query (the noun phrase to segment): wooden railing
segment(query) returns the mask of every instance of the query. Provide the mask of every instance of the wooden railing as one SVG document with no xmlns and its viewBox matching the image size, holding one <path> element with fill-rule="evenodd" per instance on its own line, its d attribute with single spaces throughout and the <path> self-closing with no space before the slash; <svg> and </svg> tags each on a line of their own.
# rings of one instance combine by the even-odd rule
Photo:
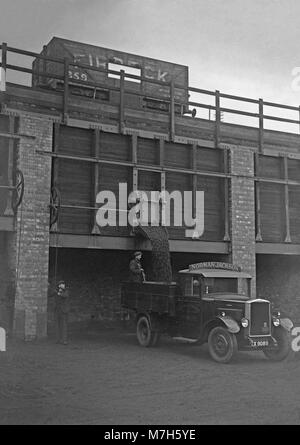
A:
<svg viewBox="0 0 300 445">
<path fill-rule="evenodd" d="M 170 140 L 173 140 L 176 133 L 175 120 L 175 89 L 184 90 L 183 86 L 176 84 L 173 80 L 169 82 L 165 82 L 119 71 L 102 68 L 74 62 L 68 58 L 58 58 L 10 47 L 6 43 L 2 43 L 1 47 L 1 76 L 0 91 L 6 91 L 7 73 L 8 70 L 17 71 L 42 77 L 54 79 L 63 82 L 63 104 L 62 108 L 63 120 L 66 121 L 68 115 L 70 90 L 69 89 L 70 81 L 68 73 L 70 66 L 75 66 L 84 70 L 100 72 L 118 76 L 120 81 L 118 86 L 94 82 L 80 80 L 76 80 L 76 85 L 95 88 L 100 88 L 118 91 L 120 96 L 119 109 L 119 127 L 121 134 L 124 129 L 124 120 L 126 104 L 125 101 L 125 92 L 145 98 L 145 94 L 139 91 L 126 90 L 126 80 L 136 80 L 143 82 L 166 87 L 170 90 L 168 98 L 162 98 L 161 96 L 151 94 L 151 98 L 161 100 L 169 104 L 169 132 Z M 273 121 L 288 124 L 296 124 L 300 134 L 300 107 L 287 105 L 265 101 L 262 99 L 255 99 L 222 93 L 218 90 L 212 91 L 188 86 L 185 92 L 189 98 L 191 94 L 200 94 L 214 98 L 214 105 L 210 105 L 205 103 L 194 101 L 187 101 L 186 106 L 214 111 L 215 117 L 215 144 L 217 148 L 220 142 L 220 129 L 222 113 L 225 113 L 252 118 L 258 119 L 259 148 L 261 152 L 263 151 L 264 139 L 264 125 L 265 121 Z M 7 63 L 7 57 L 8 53 L 14 53 L 18 55 L 33 58 L 44 61 L 43 69 L 33 69 Z M 257 105 L 257 112 L 252 112 L 243 110 L 236 108 L 221 107 L 221 99 L 225 99 Z M 277 110 L 286 110 L 297 112 L 298 119 L 292 119 L 263 113 L 266 107 L 271 107 Z M 45 70 L 46 62 L 52 62 L 60 64 L 62 68 L 63 75 L 59 75 Z M 183 114 L 191 112 L 187 108 Z"/>
</svg>

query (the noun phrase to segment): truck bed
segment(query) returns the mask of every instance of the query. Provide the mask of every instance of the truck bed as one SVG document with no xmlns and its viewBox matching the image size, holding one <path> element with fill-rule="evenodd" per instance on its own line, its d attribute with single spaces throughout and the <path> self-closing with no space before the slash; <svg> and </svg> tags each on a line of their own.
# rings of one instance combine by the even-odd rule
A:
<svg viewBox="0 0 300 445">
<path fill-rule="evenodd" d="M 121 297 L 121 304 L 123 308 L 135 311 L 138 313 L 147 313 L 167 314 L 171 316 L 175 316 L 175 311 L 176 295 L 178 295 L 179 289 L 177 283 L 174 282 L 170 283 L 145 281 L 147 282 L 142 283 L 126 282 L 122 284 Z"/>
</svg>

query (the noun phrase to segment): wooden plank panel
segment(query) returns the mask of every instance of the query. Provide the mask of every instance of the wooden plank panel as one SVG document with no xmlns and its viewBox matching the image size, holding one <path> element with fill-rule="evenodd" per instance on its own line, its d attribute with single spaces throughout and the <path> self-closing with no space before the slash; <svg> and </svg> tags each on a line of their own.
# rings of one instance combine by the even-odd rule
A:
<svg viewBox="0 0 300 445">
<path fill-rule="evenodd" d="M 165 142 L 165 166 L 173 167 L 188 168 L 192 168 L 192 145 L 180 144 Z"/>
<path fill-rule="evenodd" d="M 283 242 L 285 238 L 285 233 L 284 190 L 284 186 L 282 185 L 267 183 L 260 183 L 261 218 L 262 238 L 264 242 Z"/>
<path fill-rule="evenodd" d="M 207 171 L 222 172 L 224 171 L 223 150 L 197 147 L 196 156 L 196 166 L 197 170 Z"/>
<path fill-rule="evenodd" d="M 59 146 L 58 151 L 59 153 L 68 154 L 75 156 L 84 156 L 88 157 L 93 155 L 93 132 L 92 130 L 61 125 L 59 135 Z"/>
<path fill-rule="evenodd" d="M 8 152 L 9 140 L 8 138 L 0 137 L 0 185 L 8 185 Z M 3 216 L 7 205 L 7 202 L 8 190 L 0 188 L 0 215 Z M 1 118 L 0 121 L 0 125 L 2 121 L 2 119 Z"/>
<path fill-rule="evenodd" d="M 102 132 L 100 135 L 100 157 L 104 159 L 122 161 L 131 161 L 132 156 L 131 151 L 131 137 L 122 135 Z"/>
<path fill-rule="evenodd" d="M 216 178 L 202 176 L 197 178 L 197 191 L 204 191 L 204 214 L 205 218 L 204 225 L 204 233 L 200 240 L 209 241 L 223 240 L 225 227 L 225 218 L 224 213 L 225 209 L 224 202 L 224 180 L 220 178 Z M 192 186 L 193 176 L 185 175 L 174 173 L 166 173 L 166 188 L 170 193 L 175 190 L 178 190 L 182 192 L 192 190 Z M 170 239 L 180 239 L 185 238 L 185 227 L 179 228 L 172 226 L 169 230 Z"/>
<path fill-rule="evenodd" d="M 201 239 L 211 241 L 223 240 L 225 229 L 225 212 L 224 189 L 224 179 L 212 177 L 198 176 L 197 179 L 197 191 L 204 191 L 204 233 Z"/>
<path fill-rule="evenodd" d="M 9 132 L 9 116 L 4 115 L 0 115 L 0 132 Z"/>
<path fill-rule="evenodd" d="M 259 158 L 259 167 L 258 176 L 263 177 L 282 179 L 284 178 L 284 168 L 283 159 L 280 157 L 276 157 L 260 155 Z"/>
<path fill-rule="evenodd" d="M 138 155 L 137 157 L 138 163 L 148 165 L 159 165 L 159 141 L 154 139 L 150 139 L 142 138 L 138 137 Z"/>
<path fill-rule="evenodd" d="M 86 162 L 81 162 L 77 161 L 60 159 L 58 163 L 58 169 L 57 184 L 61 194 L 61 201 L 62 205 L 87 206 L 92 206 L 91 198 L 93 193 L 92 184 L 93 165 Z M 85 209 L 76 209 L 62 208 L 59 217 L 59 231 L 70 233 L 90 233 L 92 220 L 92 214 L 91 210 Z"/>
<path fill-rule="evenodd" d="M 291 238 L 292 242 L 296 243 L 300 243 L 300 223 L 299 225 L 300 217 L 300 187 L 293 186 L 289 186 L 289 198 L 290 220 L 290 226 Z"/>
<path fill-rule="evenodd" d="M 160 191 L 161 189 L 161 178 L 160 173 L 156 172 L 145 171 L 139 170 L 138 173 L 138 190 L 147 191 Z"/>
<path fill-rule="evenodd" d="M 115 194 L 116 200 L 116 207 L 119 208 L 119 183 L 127 183 L 127 197 L 131 193 L 132 189 L 132 168 L 122 166 L 114 165 L 110 165 L 104 164 L 100 165 L 99 174 L 99 190 L 107 190 L 111 191 Z M 129 230 L 128 226 L 119 226 L 119 222 L 118 213 L 117 214 L 117 227 L 111 227 L 110 226 L 104 227 L 100 227 L 100 231 L 101 235 L 116 236 L 129 236 Z"/>
<path fill-rule="evenodd" d="M 170 193 L 177 190 L 183 194 L 184 191 L 193 191 L 193 176 L 191 175 L 181 174 L 177 173 L 167 172 L 166 175 L 166 190 Z M 178 227 L 174 226 L 174 207 L 172 204 L 171 209 L 171 226 L 172 227 L 168 228 L 169 236 L 172 239 L 185 239 L 185 230 L 186 228 L 184 224 L 183 212 L 183 208 L 181 209 L 182 223 L 182 227 Z M 182 202 L 183 204 L 183 197 Z"/>
<path fill-rule="evenodd" d="M 288 164 L 288 178 L 291 180 L 300 181 L 300 160 L 289 159 L 287 160 Z"/>
</svg>

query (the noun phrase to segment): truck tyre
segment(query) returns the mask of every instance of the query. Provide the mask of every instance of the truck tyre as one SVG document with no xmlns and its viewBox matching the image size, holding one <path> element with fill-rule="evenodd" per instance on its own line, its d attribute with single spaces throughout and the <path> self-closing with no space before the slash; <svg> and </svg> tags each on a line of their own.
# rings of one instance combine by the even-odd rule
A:
<svg viewBox="0 0 300 445">
<path fill-rule="evenodd" d="M 237 340 L 235 335 L 231 333 L 225 328 L 221 326 L 217 326 L 210 331 L 208 338 L 208 347 L 210 355 L 214 360 L 220 363 L 229 363 L 236 353 L 237 351 Z"/>
<path fill-rule="evenodd" d="M 158 341 L 160 335 L 156 332 L 152 332 L 150 322 L 147 316 L 140 316 L 137 322 L 137 329 L 136 331 L 139 344 L 144 347 L 151 347 L 156 345 Z"/>
<path fill-rule="evenodd" d="M 290 351 L 290 341 L 289 334 L 284 328 L 280 327 L 279 327 L 274 330 L 273 336 L 276 340 L 279 346 L 273 349 L 267 349 L 263 350 L 264 353 L 267 358 L 273 361 L 281 361 L 285 359 L 288 355 Z"/>
<path fill-rule="evenodd" d="M 160 339 L 160 335 L 159 332 L 152 332 L 152 339 L 151 346 L 154 347 L 158 345 Z"/>
</svg>

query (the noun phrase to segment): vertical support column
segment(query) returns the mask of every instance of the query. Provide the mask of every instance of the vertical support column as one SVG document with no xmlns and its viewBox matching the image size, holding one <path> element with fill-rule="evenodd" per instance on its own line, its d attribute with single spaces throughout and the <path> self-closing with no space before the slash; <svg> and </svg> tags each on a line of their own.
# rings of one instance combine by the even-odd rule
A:
<svg viewBox="0 0 300 445">
<path fill-rule="evenodd" d="M 138 169 L 135 167 L 133 167 L 133 191 L 137 191 L 138 189 Z"/>
<path fill-rule="evenodd" d="M 96 198 L 99 191 L 99 179 L 100 167 L 99 162 L 96 162 L 94 166 L 94 186 L 93 201 L 93 205 L 91 206 L 95 207 L 96 205 Z M 94 133 L 94 156 L 97 161 L 99 159 L 100 151 L 100 130 L 95 128 Z M 100 234 L 100 230 L 98 225 L 96 221 L 96 216 L 97 210 L 93 210 L 93 221 L 92 234 L 96 235 Z"/>
<path fill-rule="evenodd" d="M 120 102 L 119 107 L 120 105 L 119 112 L 119 131 L 122 135 L 124 133 L 125 125 L 125 115 L 124 104 L 125 96 L 124 98 L 125 86 L 125 72 L 126 71 L 122 70 L 120 72 Z"/>
<path fill-rule="evenodd" d="M 137 160 L 138 140 L 138 136 L 137 132 L 132 134 L 131 143 L 131 147 L 132 151 L 131 155 L 132 157 L 132 161 L 134 165 L 132 172 L 132 191 L 134 192 L 138 190 L 138 170 L 136 166 L 137 164 Z M 131 235 L 134 235 L 134 229 L 135 228 L 131 227 L 130 232 Z"/>
<path fill-rule="evenodd" d="M 257 179 L 255 183 L 255 194 L 256 214 L 256 241 L 262 241 L 261 226 L 261 212 L 260 191 L 260 183 L 258 179 Z M 255 152 L 255 176 L 258 177 L 260 173 L 259 172 L 259 154 Z"/>
<path fill-rule="evenodd" d="M 54 124 L 53 132 L 53 136 L 54 140 L 53 149 L 54 154 L 57 154 L 59 150 L 60 134 L 60 126 L 59 122 Z M 55 187 L 59 190 L 58 184 L 59 170 L 59 158 L 55 157 L 53 157 L 53 187 Z M 59 216 L 57 220 L 57 221 L 50 227 L 51 231 L 57 233 L 59 230 Z"/>
<path fill-rule="evenodd" d="M 196 202 L 197 182 L 197 146 L 198 145 L 194 144 L 192 146 L 192 169 L 194 173 L 193 174 L 192 196 L 192 215 L 194 219 L 196 216 Z"/>
<path fill-rule="evenodd" d="M 264 108 L 263 99 L 260 98 L 259 101 L 259 153 L 263 153 L 264 147 L 264 120 L 263 116 L 264 114 Z"/>
<path fill-rule="evenodd" d="M 1 60 L 1 67 L 0 86 L 0 90 L 1 92 L 5 92 L 6 90 L 6 74 L 7 56 L 7 43 L 2 43 Z"/>
<path fill-rule="evenodd" d="M 63 105 L 63 122 L 66 123 L 67 123 L 68 117 L 68 109 L 69 89 L 69 61 L 66 57 L 64 60 L 64 86 Z"/>
<path fill-rule="evenodd" d="M 226 241 L 230 241 L 229 226 L 229 218 L 230 220 L 229 211 L 229 178 L 225 177 L 224 180 L 224 214 L 225 212 L 224 219 L 224 236 L 223 240 Z M 226 148 L 223 151 L 223 156 L 224 170 L 225 174 L 229 174 L 229 152 Z"/>
<path fill-rule="evenodd" d="M 53 134 L 54 142 L 53 146 L 54 148 L 54 152 L 56 155 L 59 151 L 60 130 L 60 125 L 59 123 L 55 123 L 54 126 L 54 136 Z M 54 169 L 53 184 L 56 188 L 58 185 L 58 175 L 59 177 L 58 167 L 59 159 L 56 157 L 55 156 L 53 163 Z"/>
<path fill-rule="evenodd" d="M 35 137 L 34 139 L 22 138 L 19 144 L 18 168 L 23 172 L 25 183 L 25 188 L 22 208 L 18 209 L 16 225 L 16 270 L 16 290 L 14 312 L 14 325 L 13 330 L 15 335 L 26 340 L 45 337 L 47 333 L 47 302 L 49 255 L 49 211 L 51 176 L 51 158 L 42 154 L 37 153 L 38 150 L 48 152 L 52 150 L 52 122 L 45 117 L 20 116 L 20 133 Z"/>
<path fill-rule="evenodd" d="M 215 148 L 217 148 L 219 147 L 220 139 L 220 127 L 221 119 L 220 100 L 220 92 L 221 91 L 217 90 L 215 92 Z"/>
<path fill-rule="evenodd" d="M 132 191 L 135 192 L 138 190 L 138 171 L 137 167 L 133 167 L 133 175 L 132 182 L 133 180 L 132 187 Z M 134 235 L 134 227 L 131 227 L 130 234 L 133 235 Z"/>
<path fill-rule="evenodd" d="M 10 138 L 8 142 L 8 186 L 13 187 L 13 180 L 14 160 L 14 149 L 15 143 L 13 138 Z M 12 216 L 14 213 L 12 207 L 12 200 L 13 194 L 12 190 L 8 190 L 7 197 L 7 203 L 6 208 L 4 214 L 8 216 Z M 15 120 L 14 116 L 9 116 L 9 133 L 12 134 L 14 133 L 15 125 Z"/>
<path fill-rule="evenodd" d="M 230 168 L 232 176 L 231 181 L 231 200 L 230 204 L 231 222 L 231 255 L 233 263 L 241 266 L 242 270 L 251 274 L 253 278 L 251 285 L 252 296 L 256 296 L 256 267 L 255 236 L 255 202 L 254 179 L 254 156 L 251 150 L 244 149 L 237 146 L 231 146 Z"/>
<path fill-rule="evenodd" d="M 159 139 L 159 163 L 162 168 L 164 167 L 165 148 L 165 141 L 162 137 L 160 138 Z"/>
<path fill-rule="evenodd" d="M 136 166 L 137 162 L 137 158 L 138 142 L 138 134 L 135 132 L 134 132 L 131 137 L 132 147 L 132 161 Z"/>
<path fill-rule="evenodd" d="M 170 141 L 174 141 L 175 135 L 175 95 L 174 80 L 172 80 L 170 84 L 170 131 L 169 135 Z"/>
<path fill-rule="evenodd" d="M 286 232 L 285 243 L 290 243 L 291 241 L 290 228 L 290 219 L 289 200 L 289 196 L 288 175 L 288 160 L 287 156 L 283 156 L 284 168 L 284 172 L 285 186 L 284 184 L 285 190 L 285 212 L 286 228 Z"/>
<path fill-rule="evenodd" d="M 6 329 L 7 333 L 10 335 L 12 331 L 12 324 L 14 306 L 15 288 L 16 266 L 16 232 L 3 232 L 0 236 L 0 326 Z"/>
<path fill-rule="evenodd" d="M 159 164 L 162 169 L 161 174 L 161 192 L 165 192 L 166 190 L 166 173 L 163 169 L 164 167 L 165 147 L 165 142 L 163 138 L 159 138 Z M 159 220 L 161 225 L 165 225 L 165 208 L 166 202 L 165 197 L 161 202 L 159 207 L 160 211 Z"/>
</svg>

